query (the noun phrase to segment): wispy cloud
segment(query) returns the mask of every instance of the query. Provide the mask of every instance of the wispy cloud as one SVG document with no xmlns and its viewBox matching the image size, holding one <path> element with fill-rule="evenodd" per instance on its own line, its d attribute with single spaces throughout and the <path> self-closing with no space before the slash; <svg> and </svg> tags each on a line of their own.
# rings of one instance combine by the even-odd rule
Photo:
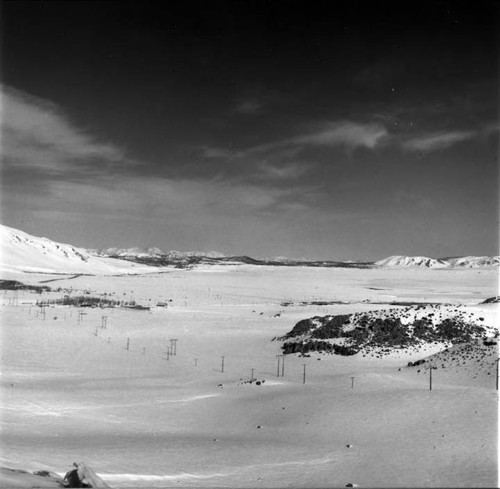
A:
<svg viewBox="0 0 500 489">
<path fill-rule="evenodd" d="M 196 149 L 196 153 L 200 155 L 205 158 L 212 159 L 226 159 L 232 157 L 235 152 L 228 148 L 222 148 L 207 146 L 202 146 Z"/>
<path fill-rule="evenodd" d="M 427 152 L 446 149 L 464 141 L 469 140 L 477 136 L 477 131 L 443 131 L 425 135 L 407 140 L 402 143 L 403 149 L 410 151 L 418 151 Z"/>
<path fill-rule="evenodd" d="M 321 148 L 344 149 L 349 152 L 357 148 L 373 149 L 382 143 L 388 135 L 388 131 L 382 123 L 361 123 L 349 121 L 336 121 L 323 123 L 290 137 L 278 139 L 242 149 L 224 148 L 208 146 L 202 146 L 198 148 L 197 155 L 204 158 L 217 160 L 221 163 L 226 164 L 226 168 L 237 167 L 242 174 L 258 179 L 286 180 L 296 179 L 318 165 L 312 157 L 308 157 L 304 162 L 304 156 L 300 153 Z"/>
<path fill-rule="evenodd" d="M 289 152 L 296 154 L 302 149 L 308 147 L 345 147 L 351 149 L 362 147 L 373 149 L 388 135 L 387 129 L 380 123 L 360 123 L 348 121 L 326 122 L 313 129 L 291 137 L 280 139 L 236 151 L 229 151 L 224 148 L 218 148 L 203 146 L 199 148 L 202 156 L 210 158 L 219 157 L 243 158 L 253 155 Z"/>
<path fill-rule="evenodd" d="M 363 147 L 372 149 L 388 134 L 386 129 L 381 123 L 368 123 L 366 124 L 348 121 L 337 121 L 324 123 L 314 131 L 310 131 L 291 137 L 252 147 L 241 153 L 246 154 L 267 153 L 279 149 L 290 147 L 305 147 L 309 146 L 316 147 L 346 147 L 352 149 Z"/>
<path fill-rule="evenodd" d="M 68 171 L 86 171 L 90 162 L 111 163 L 116 164 L 124 162 L 125 157 L 124 151 L 112 144 L 101 142 L 76 126 L 57 106 L 47 101 L 11 88 L 1 87 L 1 108 L 0 119 L 2 138 L 2 155 L 5 167 L 36 169 L 47 172 L 56 173 Z"/>
<path fill-rule="evenodd" d="M 381 139 L 387 135 L 387 130 L 383 125 L 376 123 L 363 124 L 345 121 L 347 122 L 336 122 L 327 124 L 327 126 L 314 133 L 308 134 L 294 139 L 292 142 L 298 144 L 305 144 L 325 146 L 346 146 L 351 148 L 364 147 L 372 149 L 379 144 Z"/>
<path fill-rule="evenodd" d="M 493 122 L 495 123 L 490 123 L 485 125 L 480 133 L 484 136 L 488 137 L 491 135 L 496 134 L 500 132 L 500 123 L 498 122 Z"/>
<path fill-rule="evenodd" d="M 250 99 L 241 100 L 237 103 L 233 111 L 233 112 L 237 114 L 250 115 L 256 115 L 262 113 L 264 109 L 264 105 L 262 101 L 256 98 L 248 98 Z"/>
<path fill-rule="evenodd" d="M 259 170 L 263 179 L 275 179 L 279 180 L 290 179 L 295 180 L 312 169 L 314 165 L 301 162 L 294 161 L 290 163 L 278 165 L 266 162 L 262 162 L 259 167 Z"/>
<path fill-rule="evenodd" d="M 253 215 L 271 211 L 277 206 L 284 205 L 288 202 L 307 203 L 309 189 L 284 188 L 215 180 L 211 181 L 178 180 L 144 177 L 139 179 L 116 175 L 112 177 L 103 177 L 93 182 L 52 180 L 48 184 L 49 198 L 43 195 L 35 194 L 23 197 L 25 206 L 31 203 L 31 208 L 49 210 L 62 207 L 68 212 L 80 212 L 88 217 L 126 215 L 132 218 L 178 219 L 182 221 L 200 220 L 203 216 L 211 222 L 231 216 L 242 216 Z M 17 202 L 19 198 L 14 190 L 6 189 L 9 197 Z"/>
</svg>

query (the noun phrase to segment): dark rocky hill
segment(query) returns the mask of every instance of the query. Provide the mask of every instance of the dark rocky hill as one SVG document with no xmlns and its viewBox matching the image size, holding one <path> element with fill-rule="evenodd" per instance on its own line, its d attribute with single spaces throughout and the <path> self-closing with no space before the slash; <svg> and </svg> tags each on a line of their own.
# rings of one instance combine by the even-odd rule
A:
<svg viewBox="0 0 500 489">
<path fill-rule="evenodd" d="M 355 355 L 361 352 L 383 356 L 397 350 L 420 347 L 431 344 L 442 345 L 443 349 L 453 345 L 469 343 L 498 335 L 498 331 L 492 326 L 485 325 L 483 317 L 477 317 L 463 308 L 451 306 L 429 305 L 431 306 L 411 306 L 397 309 L 381 310 L 345 315 L 315 317 L 299 321 L 286 335 L 274 339 L 283 342 L 282 349 L 285 354 L 297 353 L 304 355 L 310 352 L 320 352 L 344 355 Z"/>
</svg>

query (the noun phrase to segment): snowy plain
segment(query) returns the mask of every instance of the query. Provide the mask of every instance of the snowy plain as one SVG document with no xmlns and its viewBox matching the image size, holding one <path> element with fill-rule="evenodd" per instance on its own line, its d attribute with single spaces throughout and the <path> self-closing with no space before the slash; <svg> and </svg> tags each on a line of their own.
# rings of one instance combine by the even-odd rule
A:
<svg viewBox="0 0 500 489">
<path fill-rule="evenodd" d="M 477 304 L 498 293 L 498 269 L 355 269 L 230 265 L 202 267 L 186 270 L 172 268 L 146 275 L 96 276 L 70 276 L 4 271 L 1 277 L 38 285 L 48 279 L 52 292 L 2 291 L 0 296 L 2 327 L 2 406 L 1 465 L 33 471 L 42 469 L 64 473 L 74 461 L 85 461 L 112 487 L 343 487 L 349 483 L 363 487 L 489 487 L 498 485 L 497 452 L 497 400 L 494 364 L 480 370 L 472 364 L 435 373 L 433 388 L 430 392 L 428 372 L 405 368 L 408 362 L 427 356 L 424 352 L 380 358 L 313 354 L 308 358 L 286 355 L 283 377 L 276 374 L 281 342 L 270 340 L 291 330 L 297 321 L 317 315 L 340 314 L 389 308 L 392 301 L 450 303 L 484 318 L 485 324 L 498 327 L 498 304 Z M 70 287 L 74 295 L 87 290 L 93 297 L 103 294 L 153 307 L 149 310 L 84 308 L 85 316 L 71 306 L 35 307 L 36 300 L 62 297 Z M 177 339 L 177 355 L 166 355 L 172 339 Z M 313 301 L 338 302 L 330 305 L 300 304 Z M 158 301 L 169 303 L 167 308 L 154 307 Z M 252 372 L 261 385 L 250 382 Z M 101 328 L 106 315 L 106 329 Z"/>
</svg>

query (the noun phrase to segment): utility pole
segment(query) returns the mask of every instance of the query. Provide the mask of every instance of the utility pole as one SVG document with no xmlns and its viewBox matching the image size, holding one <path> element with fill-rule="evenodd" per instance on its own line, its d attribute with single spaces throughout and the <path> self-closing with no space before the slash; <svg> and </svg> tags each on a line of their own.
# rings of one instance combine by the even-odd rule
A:
<svg viewBox="0 0 500 489">
<path fill-rule="evenodd" d="M 284 368 L 285 360 L 285 356 L 283 353 L 282 358 L 283 356 L 282 361 L 282 369 L 281 376 L 284 377 Z"/>
<path fill-rule="evenodd" d="M 354 381 L 355 377 L 351 377 L 351 389 L 355 388 L 354 387 Z"/>
<path fill-rule="evenodd" d="M 221 357 L 221 371 L 223 374 L 224 370 L 224 358 L 226 357 L 222 356 Z"/>
<path fill-rule="evenodd" d="M 429 390 L 432 391 L 432 372 L 433 368 L 431 364 L 430 368 L 429 385 Z"/>
<path fill-rule="evenodd" d="M 499 362 L 500 358 L 497 358 L 496 363 L 496 389 L 498 392 L 499 388 Z"/>
<path fill-rule="evenodd" d="M 303 384 L 307 383 L 306 382 L 306 364 L 303 364 Z"/>
<path fill-rule="evenodd" d="M 280 355 L 276 355 L 277 359 L 278 359 L 277 370 L 277 377 L 280 377 L 280 358 L 283 358 L 283 363 L 281 371 L 282 371 L 282 377 L 284 374 L 284 355 L 282 354 Z"/>
<path fill-rule="evenodd" d="M 127 345 L 126 350 L 129 350 L 130 338 L 127 338 Z"/>
<path fill-rule="evenodd" d="M 255 380 L 254 379 L 254 368 L 252 368 L 251 371 L 252 372 L 251 375 L 251 381 Z"/>
</svg>

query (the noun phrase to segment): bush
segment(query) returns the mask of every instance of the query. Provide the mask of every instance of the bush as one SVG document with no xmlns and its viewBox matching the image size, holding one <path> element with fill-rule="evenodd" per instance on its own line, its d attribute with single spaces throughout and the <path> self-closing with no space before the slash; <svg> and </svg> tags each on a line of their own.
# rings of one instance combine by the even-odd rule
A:
<svg viewBox="0 0 500 489">
<path fill-rule="evenodd" d="M 323 325 L 312 332 L 311 337 L 321 339 L 337 338 L 343 336 L 343 329 L 344 325 L 348 324 L 350 320 L 351 316 L 349 315 L 339 315 L 331 318 Z"/>
</svg>

